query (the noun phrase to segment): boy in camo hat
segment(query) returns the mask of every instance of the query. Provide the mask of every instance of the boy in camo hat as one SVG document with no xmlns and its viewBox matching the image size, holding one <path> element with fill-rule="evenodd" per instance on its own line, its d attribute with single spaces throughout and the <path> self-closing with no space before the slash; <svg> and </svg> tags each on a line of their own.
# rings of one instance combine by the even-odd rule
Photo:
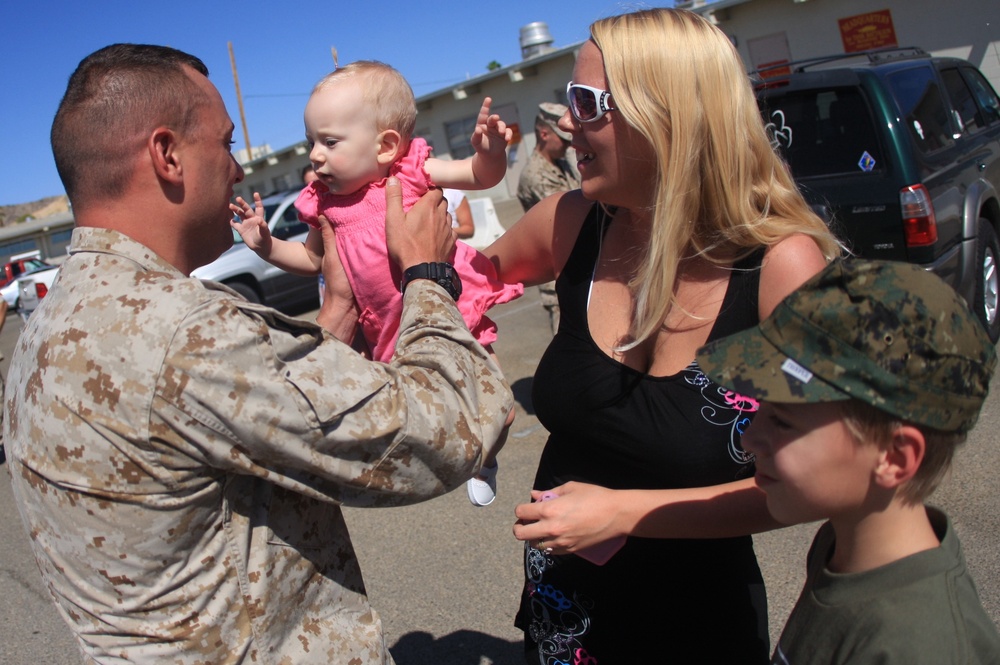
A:
<svg viewBox="0 0 1000 665">
<path fill-rule="evenodd" d="M 784 300 L 760 326 L 711 343 L 699 351 L 698 361 L 706 375 L 739 395 L 761 401 L 758 414 L 742 439 L 743 447 L 756 455 L 756 480 L 775 519 L 788 525 L 826 518 L 810 549 L 806 585 L 786 624 L 771 662 L 778 664 L 869 662 L 892 663 L 1000 663 L 1000 635 L 981 605 L 956 536 L 945 513 L 924 504 L 949 465 L 954 450 L 977 421 L 996 363 L 996 353 L 984 330 L 955 292 L 937 277 L 911 264 L 847 260 L 833 263 Z"/>
</svg>

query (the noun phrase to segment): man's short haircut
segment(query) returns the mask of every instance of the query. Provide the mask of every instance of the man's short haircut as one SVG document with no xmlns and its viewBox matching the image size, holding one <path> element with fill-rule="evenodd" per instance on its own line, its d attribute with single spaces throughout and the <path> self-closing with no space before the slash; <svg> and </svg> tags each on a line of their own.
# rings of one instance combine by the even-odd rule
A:
<svg viewBox="0 0 1000 665">
<path fill-rule="evenodd" d="M 920 424 L 910 423 L 859 400 L 852 399 L 841 402 L 844 424 L 856 443 L 877 445 L 881 450 L 886 448 L 898 428 L 904 425 L 914 426 L 923 434 L 926 443 L 924 456 L 914 476 L 898 490 L 904 504 L 920 505 L 933 493 L 950 467 L 955 450 L 967 439 L 967 432 L 944 432 Z"/>
<path fill-rule="evenodd" d="M 335 82 L 353 77 L 360 77 L 364 102 L 371 107 L 377 131 L 396 130 L 407 144 L 412 137 L 415 128 L 417 111 L 414 95 L 409 84 L 399 71 L 387 64 L 377 61 L 361 60 L 338 68 L 319 81 L 314 88 L 313 95 Z"/>
<path fill-rule="evenodd" d="M 90 201 L 117 198 L 123 193 L 133 170 L 135 155 L 152 130 L 165 125 L 182 135 L 195 128 L 199 110 L 209 100 L 186 73 L 185 66 L 208 77 L 208 69 L 200 59 L 170 47 L 135 44 L 115 44 L 96 51 L 83 60 L 71 76 L 51 128 L 51 142 L 57 169 L 69 199 L 77 207 Z"/>
</svg>

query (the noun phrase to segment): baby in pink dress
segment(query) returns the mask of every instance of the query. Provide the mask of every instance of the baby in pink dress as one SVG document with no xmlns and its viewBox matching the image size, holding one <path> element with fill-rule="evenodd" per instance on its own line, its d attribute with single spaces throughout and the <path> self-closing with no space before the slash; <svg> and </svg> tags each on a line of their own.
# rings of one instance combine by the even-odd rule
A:
<svg viewBox="0 0 1000 665">
<path fill-rule="evenodd" d="M 498 183 L 506 172 L 506 146 L 512 131 L 495 115 L 489 115 L 489 97 L 482 105 L 471 141 L 476 153 L 469 160 L 449 161 L 432 158 L 426 141 L 412 137 L 416 114 L 415 100 L 407 81 L 393 68 L 380 62 L 360 61 L 335 70 L 316 85 L 304 112 L 312 166 L 318 178 L 302 191 L 296 203 L 300 218 L 312 227 L 304 243 L 271 238 L 258 194 L 253 208 L 240 197 L 232 208 L 238 216 L 232 223 L 250 249 L 274 265 L 299 274 L 320 274 L 324 254 L 320 225 L 329 223 L 335 232 L 337 250 L 360 310 L 359 325 L 372 359 L 388 363 L 394 352 L 402 308 L 399 270 L 388 257 L 385 238 L 385 184 L 390 175 L 401 182 L 404 210 L 408 210 L 432 185 L 468 190 L 488 188 Z M 453 265 L 462 280 L 462 292 L 457 304 L 471 332 L 487 349 L 497 338 L 495 324 L 484 314 L 489 308 L 522 295 L 523 286 L 505 284 L 498 279 L 493 265 L 482 253 L 458 241 Z M 476 505 L 488 505 L 495 497 L 496 459 L 485 459 L 480 475 L 468 481 L 469 499 Z"/>
</svg>

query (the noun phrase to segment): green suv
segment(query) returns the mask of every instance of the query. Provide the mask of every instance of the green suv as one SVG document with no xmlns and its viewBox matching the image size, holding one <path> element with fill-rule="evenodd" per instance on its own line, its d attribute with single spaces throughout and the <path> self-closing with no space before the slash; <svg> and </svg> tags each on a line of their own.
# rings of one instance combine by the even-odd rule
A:
<svg viewBox="0 0 1000 665">
<path fill-rule="evenodd" d="M 932 57 L 918 48 L 905 48 L 826 57 L 786 64 L 781 68 L 751 72 L 757 87 L 759 104 L 774 145 L 781 152 L 805 198 L 856 255 L 874 259 L 905 261 L 919 264 L 939 275 L 963 296 L 984 325 L 994 343 L 1000 336 L 1000 319 L 998 315 L 1000 194 L 1000 100 L 988 81 L 970 62 L 956 58 Z"/>
</svg>

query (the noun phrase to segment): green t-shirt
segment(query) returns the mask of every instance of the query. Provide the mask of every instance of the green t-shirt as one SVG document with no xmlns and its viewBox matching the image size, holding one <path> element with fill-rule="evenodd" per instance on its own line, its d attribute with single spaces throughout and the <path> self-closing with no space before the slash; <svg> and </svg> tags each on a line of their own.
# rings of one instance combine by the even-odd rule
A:
<svg viewBox="0 0 1000 665">
<path fill-rule="evenodd" d="M 808 574 L 804 588 L 787 621 L 772 659 L 772 665 L 867 663 L 910 665 L 984 664 L 1000 665 L 1000 633 L 983 608 L 965 562 L 959 541 L 944 513 L 928 506 L 928 516 L 941 544 L 938 548 L 918 553 L 873 570 L 855 574 L 835 574 L 825 567 L 834 549 L 834 531 L 829 523 L 824 524 L 816 535 L 808 557 Z"/>
</svg>

